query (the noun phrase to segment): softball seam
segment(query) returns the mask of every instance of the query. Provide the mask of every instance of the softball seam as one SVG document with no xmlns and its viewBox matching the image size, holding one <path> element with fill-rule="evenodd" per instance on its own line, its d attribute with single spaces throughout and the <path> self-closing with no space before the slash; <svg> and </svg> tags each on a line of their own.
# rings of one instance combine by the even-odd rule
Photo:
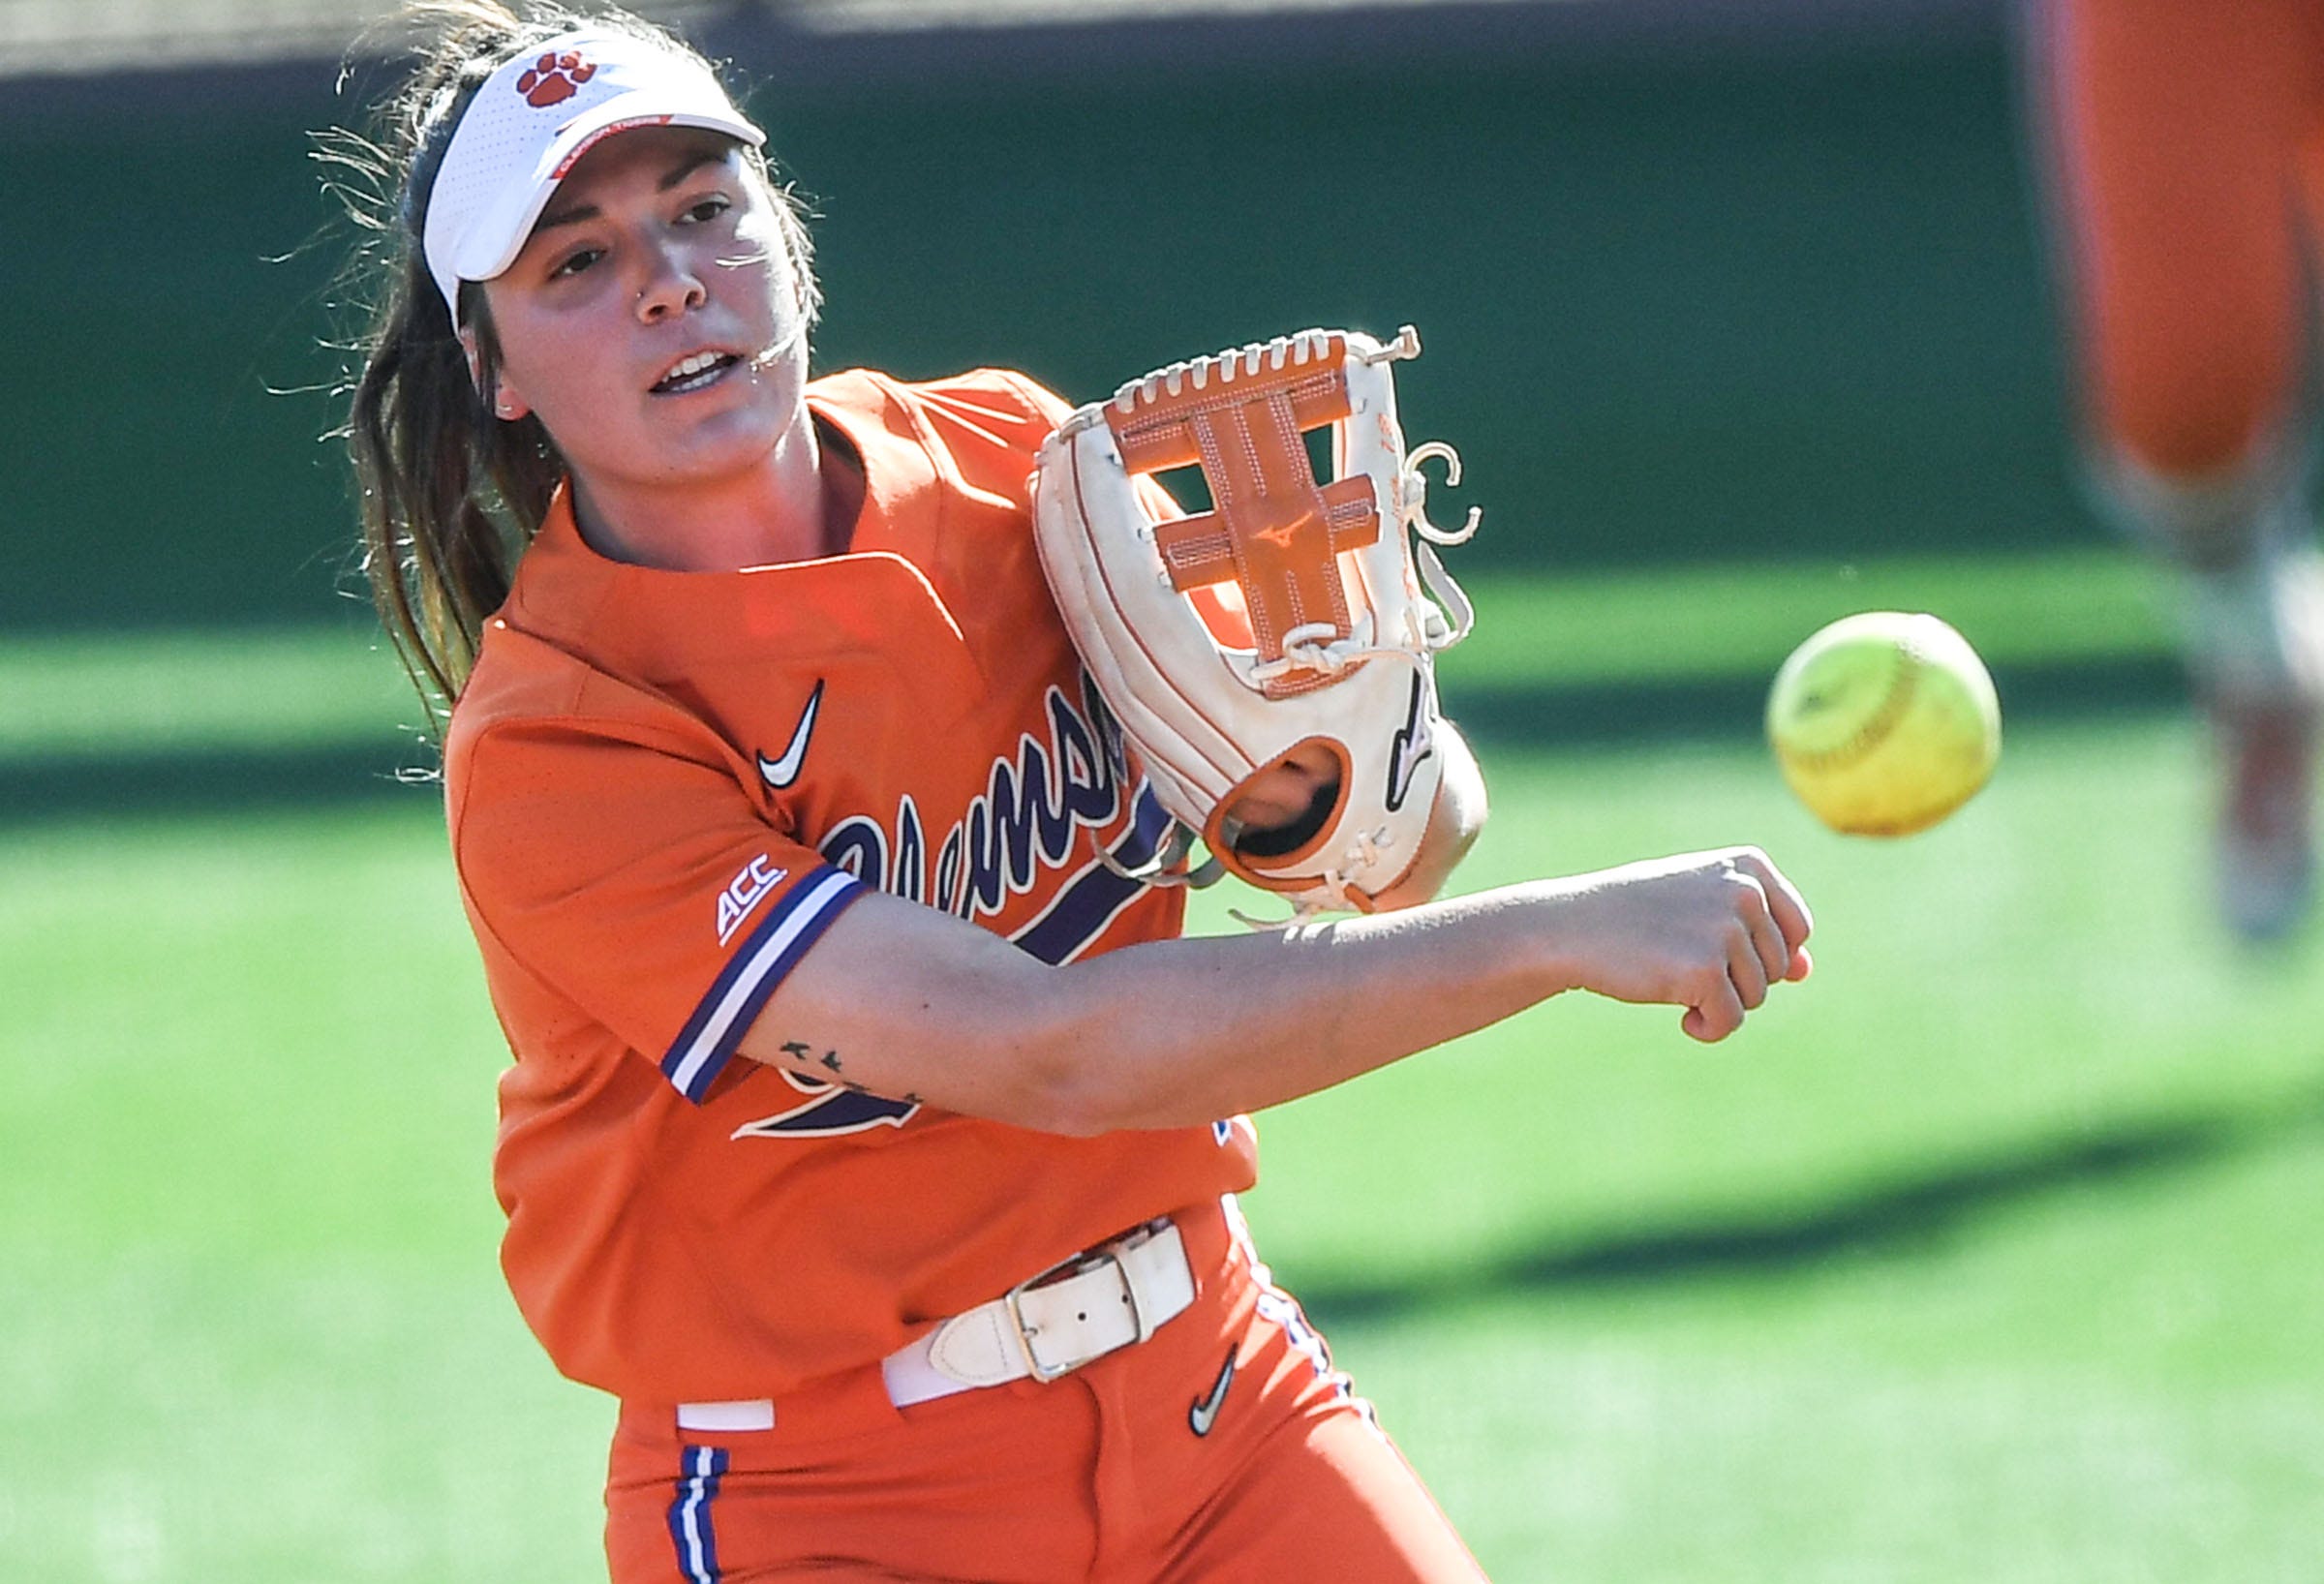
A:
<svg viewBox="0 0 2324 1584">
<path fill-rule="evenodd" d="M 1816 773 L 1842 769 L 1866 757 L 1887 738 L 1912 704 L 1926 661 L 1924 651 L 1908 638 L 1897 645 L 1901 665 L 1881 704 L 1850 738 L 1830 747 L 1812 751 L 1785 748 L 1783 758 L 1803 772 Z"/>
</svg>

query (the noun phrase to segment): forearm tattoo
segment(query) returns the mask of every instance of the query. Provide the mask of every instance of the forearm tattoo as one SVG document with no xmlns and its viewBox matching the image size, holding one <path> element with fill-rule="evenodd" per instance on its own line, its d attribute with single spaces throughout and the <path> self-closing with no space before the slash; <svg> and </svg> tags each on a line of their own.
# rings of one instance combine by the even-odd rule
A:
<svg viewBox="0 0 2324 1584">
<path fill-rule="evenodd" d="M 825 1049 L 820 1055 L 815 1055 L 813 1045 L 792 1039 L 779 1046 L 780 1052 L 802 1067 L 820 1067 L 833 1076 L 823 1081 L 861 1094 L 872 1092 L 845 1078 L 843 1062 L 835 1050 Z M 895 1097 L 912 1105 L 925 1104 L 918 1093 L 908 1092 Z"/>
</svg>

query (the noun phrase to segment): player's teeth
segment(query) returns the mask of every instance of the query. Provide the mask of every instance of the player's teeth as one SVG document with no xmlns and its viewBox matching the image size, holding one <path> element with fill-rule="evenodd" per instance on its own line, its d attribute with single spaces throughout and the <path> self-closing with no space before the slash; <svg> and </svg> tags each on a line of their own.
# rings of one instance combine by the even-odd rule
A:
<svg viewBox="0 0 2324 1584">
<path fill-rule="evenodd" d="M 706 352 L 690 356 L 672 368 L 657 384 L 662 388 L 674 388 L 721 366 L 726 360 L 724 353 Z"/>
</svg>

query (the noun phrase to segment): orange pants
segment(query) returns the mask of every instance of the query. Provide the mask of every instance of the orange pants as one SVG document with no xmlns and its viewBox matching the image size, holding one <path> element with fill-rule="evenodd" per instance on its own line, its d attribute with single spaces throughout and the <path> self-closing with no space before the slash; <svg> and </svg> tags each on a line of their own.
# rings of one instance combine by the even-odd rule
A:
<svg viewBox="0 0 2324 1584">
<path fill-rule="evenodd" d="M 2215 479 L 2295 439 L 2309 316 L 2307 251 L 2324 238 L 2324 0 L 2030 0 L 2029 46 L 2051 223 L 2078 342 L 2076 375 L 2094 445 L 2170 479 Z"/>
<path fill-rule="evenodd" d="M 719 1434 L 677 1429 L 674 1410 L 625 1404 L 615 1438 L 607 1496 L 607 1548 L 614 1584 L 738 1583 L 808 1575 L 830 1580 L 973 1580 L 980 1584 L 1070 1580 L 1371 1584 L 1383 1580 L 1478 1584 L 1483 1572 L 1290 1299 L 1269 1285 L 1222 1213 L 1179 1218 L 1200 1285 L 1194 1304 L 1148 1338 L 1047 1385 L 1024 1380 L 898 1409 L 888 1404 L 876 1366 L 776 1404 L 774 1429 Z"/>
</svg>

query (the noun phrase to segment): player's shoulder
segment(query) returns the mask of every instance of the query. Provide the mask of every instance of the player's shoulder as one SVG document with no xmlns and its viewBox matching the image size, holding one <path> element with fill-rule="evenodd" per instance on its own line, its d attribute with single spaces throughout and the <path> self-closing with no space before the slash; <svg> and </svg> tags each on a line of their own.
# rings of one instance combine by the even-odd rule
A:
<svg viewBox="0 0 2324 1584">
<path fill-rule="evenodd" d="M 962 402 L 1016 404 L 1017 408 L 1052 429 L 1073 411 L 1073 405 L 1041 382 L 1020 370 L 988 367 L 968 371 L 945 381 L 932 381 L 923 387 L 932 402 Z"/>
<path fill-rule="evenodd" d="M 487 624 L 475 662 L 452 711 L 443 743 L 446 786 L 457 796 L 487 743 L 494 745 L 496 760 L 589 746 L 641 746 L 697 756 L 708 733 L 699 721 L 662 695 L 606 673 L 586 655 L 497 618 Z"/>
<path fill-rule="evenodd" d="M 812 390 L 822 402 L 875 419 L 893 431 L 961 455 L 994 449 L 1014 455 L 1030 455 L 1074 408 L 1064 399 L 1023 371 L 987 366 L 929 381 L 905 381 L 873 370 L 850 370 L 817 381 Z"/>
</svg>

